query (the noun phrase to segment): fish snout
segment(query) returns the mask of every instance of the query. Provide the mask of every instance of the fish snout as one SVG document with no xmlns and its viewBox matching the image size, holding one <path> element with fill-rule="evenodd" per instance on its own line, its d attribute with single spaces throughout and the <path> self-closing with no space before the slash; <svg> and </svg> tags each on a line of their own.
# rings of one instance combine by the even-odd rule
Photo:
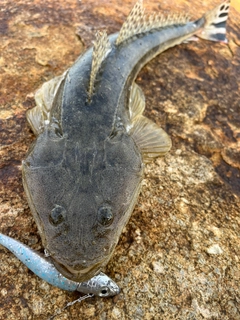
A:
<svg viewBox="0 0 240 320">
<path fill-rule="evenodd" d="M 98 263 L 93 264 L 89 264 L 86 260 L 79 261 L 70 265 L 61 263 L 53 259 L 52 260 L 56 268 L 61 274 L 72 281 L 81 282 L 85 281 L 91 278 L 100 272 L 103 265 L 102 261 Z"/>
</svg>

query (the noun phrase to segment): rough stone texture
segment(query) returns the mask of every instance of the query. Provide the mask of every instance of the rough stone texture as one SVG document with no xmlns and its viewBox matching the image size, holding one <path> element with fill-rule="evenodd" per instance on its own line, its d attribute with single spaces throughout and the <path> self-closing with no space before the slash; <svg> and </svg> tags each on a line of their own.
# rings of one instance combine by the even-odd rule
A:
<svg viewBox="0 0 240 320">
<path fill-rule="evenodd" d="M 240 320 L 240 294 L 239 290 L 240 270 L 240 218 L 239 214 L 240 176 L 240 99 L 239 95 L 240 49 L 239 13 L 232 8 L 228 28 L 229 45 L 201 41 L 178 46 L 162 54 L 144 68 L 138 78 L 138 83 L 145 92 L 147 104 L 146 115 L 165 128 L 173 139 L 173 148 L 168 155 L 147 166 L 142 192 L 131 219 L 124 232 L 106 271 L 123 289 L 120 295 L 110 299 L 91 298 L 67 308 L 54 319 L 196 319 Z M 34 138 L 25 120 L 26 110 L 34 106 L 33 93 L 45 81 L 61 73 L 73 63 L 85 46 L 91 44 L 96 30 L 106 29 L 108 33 L 117 31 L 135 1 L 106 0 L 102 1 L 50 0 L 46 1 L 34 0 L 1 0 L 0 23 L 0 144 L 0 221 L 1 231 L 39 250 L 43 250 L 37 229 L 27 204 L 21 181 L 21 162 Z M 68 293 L 53 287 L 38 278 L 2 246 L 0 252 L 0 319 L 47 319 L 64 308 L 67 303 L 79 297 L 77 293 Z M 218 3 L 217 1 L 190 2 L 178 1 L 177 5 L 169 1 L 156 2 L 149 0 L 144 5 L 151 10 L 188 10 L 194 17 Z"/>
</svg>

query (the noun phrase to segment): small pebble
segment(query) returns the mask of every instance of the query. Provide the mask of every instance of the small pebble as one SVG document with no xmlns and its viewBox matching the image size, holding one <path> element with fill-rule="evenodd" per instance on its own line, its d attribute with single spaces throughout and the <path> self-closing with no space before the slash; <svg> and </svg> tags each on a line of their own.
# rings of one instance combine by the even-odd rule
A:
<svg viewBox="0 0 240 320">
<path fill-rule="evenodd" d="M 208 248 L 207 249 L 207 253 L 212 254 L 216 254 L 214 255 L 218 254 L 222 254 L 223 252 L 223 251 L 219 245 L 217 244 L 215 244 L 213 245 Z"/>
</svg>

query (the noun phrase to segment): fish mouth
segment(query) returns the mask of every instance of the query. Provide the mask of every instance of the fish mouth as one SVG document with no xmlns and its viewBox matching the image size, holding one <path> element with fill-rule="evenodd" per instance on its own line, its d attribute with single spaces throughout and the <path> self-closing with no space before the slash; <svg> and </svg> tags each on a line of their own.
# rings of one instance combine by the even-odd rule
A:
<svg viewBox="0 0 240 320">
<path fill-rule="evenodd" d="M 72 267 L 67 265 L 64 265 L 56 260 L 52 258 L 52 261 L 57 270 L 65 277 L 73 281 L 78 282 L 83 282 L 90 279 L 101 271 L 101 267 L 103 267 L 103 261 L 101 261 L 95 264 L 88 267 L 81 266 L 79 265 L 75 268 Z"/>
</svg>

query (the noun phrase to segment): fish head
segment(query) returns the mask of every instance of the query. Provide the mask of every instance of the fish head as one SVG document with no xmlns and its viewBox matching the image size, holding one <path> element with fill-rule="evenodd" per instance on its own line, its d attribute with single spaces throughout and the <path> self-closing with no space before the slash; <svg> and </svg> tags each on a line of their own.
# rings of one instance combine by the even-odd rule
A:
<svg viewBox="0 0 240 320">
<path fill-rule="evenodd" d="M 111 257 L 116 246 L 123 228 L 128 221 L 139 193 L 143 170 L 141 157 L 133 142 L 127 135 L 123 135 L 107 138 L 101 146 L 84 148 L 77 144 L 64 138 L 53 139 L 49 134 L 42 134 L 38 138 L 36 143 L 23 163 L 23 181 L 29 204 L 39 230 L 43 244 L 59 272 L 69 279 L 79 282 L 87 280 L 98 274 L 106 265 Z"/>
</svg>

